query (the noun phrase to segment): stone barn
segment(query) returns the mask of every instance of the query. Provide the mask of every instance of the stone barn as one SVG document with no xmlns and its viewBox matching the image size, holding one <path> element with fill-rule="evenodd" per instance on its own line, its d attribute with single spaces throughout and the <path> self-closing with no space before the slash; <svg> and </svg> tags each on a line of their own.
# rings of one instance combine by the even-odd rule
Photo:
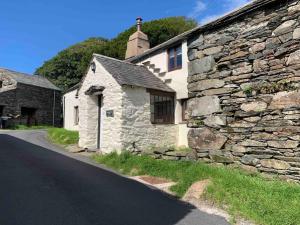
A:
<svg viewBox="0 0 300 225">
<path fill-rule="evenodd" d="M 61 91 L 53 84 L 50 81 L 43 77 L 35 75 L 29 75 L 6 69 L 0 68 L 0 117 L 7 116 L 12 117 L 15 124 L 21 124 L 30 126 L 33 125 L 50 125 L 59 126 L 61 123 Z"/>
</svg>

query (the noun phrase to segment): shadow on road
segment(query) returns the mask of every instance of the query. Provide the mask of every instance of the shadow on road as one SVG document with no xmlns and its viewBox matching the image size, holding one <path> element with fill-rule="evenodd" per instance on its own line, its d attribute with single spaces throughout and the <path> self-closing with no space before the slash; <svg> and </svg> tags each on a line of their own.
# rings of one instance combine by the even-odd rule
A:
<svg viewBox="0 0 300 225">
<path fill-rule="evenodd" d="M 206 214 L 197 210 L 192 206 L 177 200 L 157 190 L 152 189 L 144 185 L 113 173 L 93 166 L 11 136 L 0 133 L 0 224 L 7 225 L 104 225 L 214 225 L 227 224 L 224 219 Z"/>
</svg>

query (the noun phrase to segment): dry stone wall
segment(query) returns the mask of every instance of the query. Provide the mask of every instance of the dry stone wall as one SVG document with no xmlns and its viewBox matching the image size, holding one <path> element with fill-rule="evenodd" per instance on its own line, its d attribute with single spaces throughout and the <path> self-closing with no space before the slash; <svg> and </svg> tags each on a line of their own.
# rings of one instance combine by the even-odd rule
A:
<svg viewBox="0 0 300 225">
<path fill-rule="evenodd" d="M 262 8 L 251 12 L 229 23 L 202 32 L 194 33 L 188 42 L 189 68 L 189 76 L 188 81 L 189 97 L 188 108 L 190 117 L 188 125 L 191 129 L 188 136 L 190 147 L 194 149 L 200 159 L 209 162 L 236 163 L 246 168 L 263 172 L 277 174 L 286 178 L 300 181 L 300 83 L 300 1 L 284 1 L 277 1 Z"/>
</svg>

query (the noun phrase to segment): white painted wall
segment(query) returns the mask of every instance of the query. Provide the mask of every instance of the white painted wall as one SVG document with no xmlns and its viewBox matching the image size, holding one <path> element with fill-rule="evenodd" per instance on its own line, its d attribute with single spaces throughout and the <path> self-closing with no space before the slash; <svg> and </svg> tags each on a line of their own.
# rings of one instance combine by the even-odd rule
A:
<svg viewBox="0 0 300 225">
<path fill-rule="evenodd" d="M 147 59 L 143 59 L 139 64 L 149 61 L 150 63 L 155 65 L 155 68 L 159 68 L 161 73 L 162 72 L 166 72 L 166 75 L 162 76 L 158 76 L 158 74 L 154 74 L 158 77 L 164 81 L 167 79 L 172 79 L 171 83 L 168 83 L 169 86 L 176 91 L 177 95 L 177 99 L 184 99 L 188 98 L 187 80 L 188 74 L 188 58 L 187 51 L 188 53 L 187 43 L 185 40 L 182 44 L 182 68 L 177 70 L 172 71 L 168 72 L 168 51 L 166 50 L 159 51 L 153 55 L 149 56 Z"/>
<path fill-rule="evenodd" d="M 79 129 L 79 125 L 76 125 L 75 122 L 75 106 L 79 106 L 79 100 L 80 99 L 76 98 L 77 89 L 66 93 L 63 97 L 64 101 L 63 99 L 64 119 L 64 128 L 68 130 L 78 131 Z M 80 116 L 79 117 L 80 119 Z"/>
<path fill-rule="evenodd" d="M 107 153 L 116 150 L 122 150 L 122 145 L 120 135 L 121 135 L 122 113 L 122 92 L 121 87 L 103 67 L 97 60 L 94 60 L 97 68 L 95 74 L 90 68 L 84 80 L 81 88 L 79 92 L 80 110 L 79 134 L 80 138 L 79 142 L 79 146 L 84 148 L 95 149 L 97 148 L 98 119 L 98 105 L 97 96 L 86 96 L 84 92 L 94 85 L 105 86 L 103 93 L 101 117 L 101 151 Z M 106 117 L 106 110 L 114 110 L 114 117 Z"/>
</svg>

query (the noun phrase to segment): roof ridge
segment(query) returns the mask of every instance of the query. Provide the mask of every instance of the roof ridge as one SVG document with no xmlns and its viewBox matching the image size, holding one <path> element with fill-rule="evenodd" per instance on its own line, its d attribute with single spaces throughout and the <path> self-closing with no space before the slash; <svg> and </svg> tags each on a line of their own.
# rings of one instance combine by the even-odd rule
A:
<svg viewBox="0 0 300 225">
<path fill-rule="evenodd" d="M 51 89 L 60 90 L 57 86 L 52 83 L 49 79 L 44 76 L 31 74 L 20 72 L 10 69 L 0 67 L 0 75 L 6 75 L 17 81 L 19 83 L 21 83 L 29 85 L 37 86 Z"/>
<path fill-rule="evenodd" d="M 41 75 L 36 74 L 32 74 L 21 72 L 14 70 L 2 67 L 0 67 L 0 70 L 4 70 L 15 73 L 21 75 L 33 77 L 37 77 L 42 78 L 48 80 L 47 78 Z"/>
<path fill-rule="evenodd" d="M 93 53 L 94 56 L 96 56 L 112 60 L 127 64 L 139 67 L 147 68 L 146 67 L 142 65 L 138 65 L 127 61 L 126 60 L 122 60 L 107 56 L 101 54 Z"/>
</svg>

